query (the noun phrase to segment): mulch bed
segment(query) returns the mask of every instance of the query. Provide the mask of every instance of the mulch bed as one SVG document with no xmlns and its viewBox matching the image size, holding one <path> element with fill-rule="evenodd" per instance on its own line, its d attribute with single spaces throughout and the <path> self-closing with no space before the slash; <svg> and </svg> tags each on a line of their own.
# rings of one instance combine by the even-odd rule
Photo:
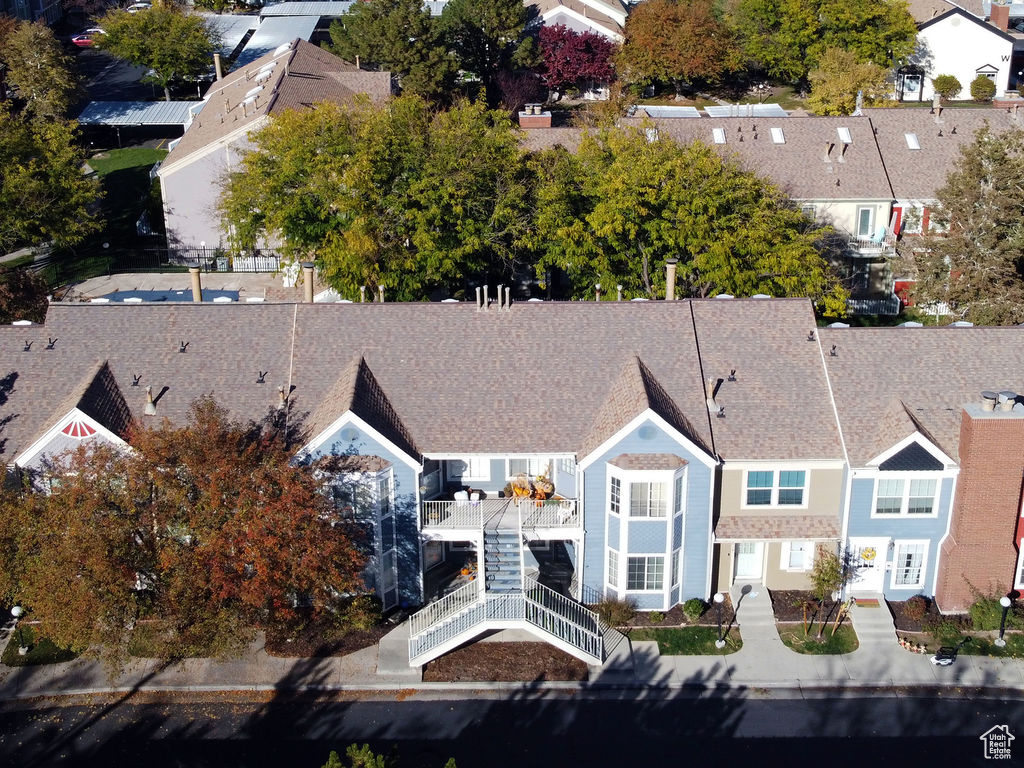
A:
<svg viewBox="0 0 1024 768">
<path fill-rule="evenodd" d="M 781 622 L 802 622 L 804 617 L 802 605 L 805 601 L 816 603 L 817 601 L 813 593 L 809 591 L 797 590 L 769 590 L 769 592 L 776 621 Z M 834 618 L 836 609 L 836 602 L 828 598 L 823 605 L 823 610 L 818 612 L 822 616 L 827 616 Z M 812 613 L 809 609 L 807 618 L 812 619 Z"/>
<path fill-rule="evenodd" d="M 386 624 L 379 625 L 368 630 L 341 630 L 335 626 L 322 624 L 310 623 L 299 632 L 291 634 L 273 628 L 266 631 L 265 648 L 268 655 L 282 657 L 330 657 L 343 656 L 374 645 L 394 627 Z"/>
<path fill-rule="evenodd" d="M 965 614 L 941 614 L 933 601 L 929 601 L 927 610 L 923 618 L 918 618 L 908 615 L 906 601 L 886 601 L 893 618 L 897 630 L 903 632 L 926 632 L 930 626 L 941 621 L 950 622 L 958 625 L 964 633 L 972 630 L 970 616 Z"/>
<path fill-rule="evenodd" d="M 637 611 L 626 627 L 631 628 L 667 628 L 685 626 L 709 626 L 717 624 L 717 612 L 714 604 L 709 602 L 703 614 L 694 622 L 688 621 L 684 614 L 682 604 L 678 604 L 667 611 Z M 726 593 L 722 608 L 722 616 L 723 624 L 730 624 L 734 617 L 734 613 L 730 596 Z M 660 613 L 661 621 L 653 621 L 652 616 Z M 589 608 L 594 609 L 593 604 Z"/>
<path fill-rule="evenodd" d="M 488 682 L 582 681 L 588 678 L 588 668 L 585 663 L 545 643 L 525 642 L 476 642 L 451 652 L 425 665 L 422 678 L 424 682 Z"/>
</svg>

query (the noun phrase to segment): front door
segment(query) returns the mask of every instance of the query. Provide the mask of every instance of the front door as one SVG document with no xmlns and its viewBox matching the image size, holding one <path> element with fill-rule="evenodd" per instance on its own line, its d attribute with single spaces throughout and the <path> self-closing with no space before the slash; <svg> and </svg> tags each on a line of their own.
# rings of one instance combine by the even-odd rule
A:
<svg viewBox="0 0 1024 768">
<path fill-rule="evenodd" d="M 763 562 L 763 542 L 740 542 L 735 545 L 735 580 L 760 580 L 762 576 Z"/>
<path fill-rule="evenodd" d="M 854 572 L 848 588 L 852 592 L 865 592 L 882 593 L 884 584 L 885 568 L 889 542 L 888 538 L 850 538 L 850 549 Z"/>
</svg>

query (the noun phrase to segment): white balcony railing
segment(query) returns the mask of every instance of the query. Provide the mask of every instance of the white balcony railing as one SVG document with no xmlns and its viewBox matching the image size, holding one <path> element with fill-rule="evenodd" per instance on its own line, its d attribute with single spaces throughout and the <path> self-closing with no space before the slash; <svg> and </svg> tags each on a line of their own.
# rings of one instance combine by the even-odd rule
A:
<svg viewBox="0 0 1024 768">
<path fill-rule="evenodd" d="M 556 499 L 544 500 L 520 499 L 518 505 L 522 528 L 559 528 L 576 527 L 580 525 L 578 504 L 576 499 Z"/>
<path fill-rule="evenodd" d="M 505 508 L 510 500 L 504 499 L 495 500 L 461 501 L 423 501 L 421 511 L 421 527 L 426 528 L 432 527 L 441 528 L 461 528 L 478 530 L 482 528 L 484 519 L 492 514 Z"/>
</svg>

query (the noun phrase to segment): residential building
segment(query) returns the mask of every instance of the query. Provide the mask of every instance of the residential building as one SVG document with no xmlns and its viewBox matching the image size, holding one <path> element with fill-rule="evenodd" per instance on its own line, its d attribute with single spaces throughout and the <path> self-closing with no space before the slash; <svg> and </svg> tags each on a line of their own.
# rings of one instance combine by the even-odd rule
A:
<svg viewBox="0 0 1024 768">
<path fill-rule="evenodd" d="M 171 249 L 216 248 L 226 245 L 228 237 L 218 211 L 224 179 L 237 167 L 242 155 L 251 145 L 250 135 L 264 126 L 276 116 L 289 109 L 308 109 L 318 102 L 351 103 L 358 94 L 366 94 L 375 102 L 385 101 L 392 95 L 391 73 L 362 71 L 313 44 L 298 39 L 284 45 L 213 83 L 182 137 L 170 145 L 170 151 L 159 170 L 168 243 Z M 261 244 L 272 248 L 274 242 Z"/>
</svg>

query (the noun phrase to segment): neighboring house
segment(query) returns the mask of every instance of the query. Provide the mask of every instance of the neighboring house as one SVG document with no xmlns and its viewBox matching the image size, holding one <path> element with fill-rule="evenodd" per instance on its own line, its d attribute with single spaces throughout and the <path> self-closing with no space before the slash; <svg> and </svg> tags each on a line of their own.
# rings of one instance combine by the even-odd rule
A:
<svg viewBox="0 0 1024 768">
<path fill-rule="evenodd" d="M 0 15 L 8 15 L 20 20 L 32 22 L 42 20 L 48 25 L 52 25 L 63 17 L 63 3 L 58 0 L 0 0 Z"/>
<path fill-rule="evenodd" d="M 916 48 L 905 65 L 897 70 L 895 80 L 896 98 L 901 101 L 931 101 L 934 94 L 932 79 L 941 74 L 954 75 L 962 85 L 962 90 L 955 98 L 961 100 L 971 99 L 970 83 L 980 75 L 991 79 L 996 87 L 996 98 L 1002 97 L 1007 91 L 1018 88 L 1018 69 L 1024 55 L 1024 35 L 1007 32 L 1008 17 L 1001 15 L 990 23 L 956 6 L 949 6 L 948 10 L 920 22 Z M 1004 9 L 1008 6 L 993 6 Z"/>
<path fill-rule="evenodd" d="M 590 32 L 603 36 L 617 43 L 624 42 L 624 29 L 628 12 L 626 6 L 618 0 L 523 0 L 528 7 L 532 6 L 537 12 L 539 22 L 546 25 L 563 25 L 577 33 Z"/>
<path fill-rule="evenodd" d="M 225 176 L 237 168 L 241 156 L 251 145 L 249 135 L 264 126 L 275 116 L 288 109 L 307 109 L 319 102 L 349 103 L 359 94 L 367 94 L 375 102 L 385 101 L 392 93 L 390 72 L 365 72 L 312 44 L 296 39 L 238 69 L 212 85 L 205 95 L 202 108 L 187 127 L 183 136 L 172 145 L 159 170 L 168 243 L 172 250 L 202 247 L 217 248 L 227 244 L 227 235 L 217 211 Z"/>
</svg>

